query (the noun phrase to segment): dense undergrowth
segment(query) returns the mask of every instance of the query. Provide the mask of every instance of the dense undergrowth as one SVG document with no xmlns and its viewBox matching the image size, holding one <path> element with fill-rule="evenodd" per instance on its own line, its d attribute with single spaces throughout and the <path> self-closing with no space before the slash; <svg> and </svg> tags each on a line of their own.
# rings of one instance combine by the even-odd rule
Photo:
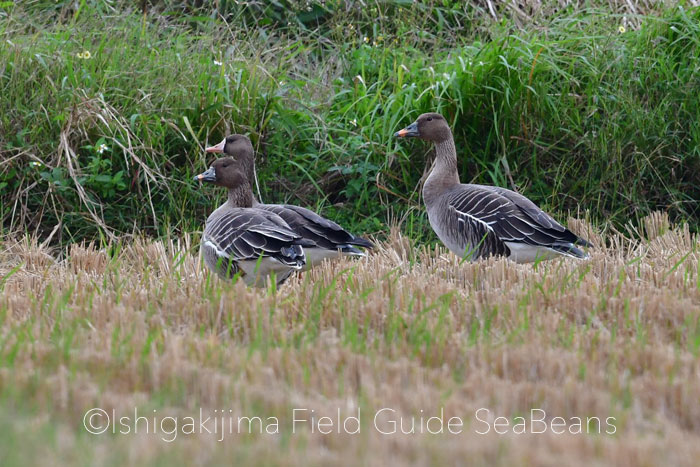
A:
<svg viewBox="0 0 700 467">
<path fill-rule="evenodd" d="M 155 235 L 195 230 L 223 194 L 200 188 L 190 180 L 210 163 L 202 148 L 232 131 L 249 134 L 258 151 L 259 190 L 264 201 L 289 201 L 315 208 L 360 232 L 381 233 L 389 220 L 400 219 L 409 236 L 426 239 L 431 235 L 420 202 L 420 182 L 431 148 L 422 142 L 397 142 L 391 135 L 424 111 L 439 110 L 453 123 L 463 181 L 514 187 L 554 213 L 586 212 L 595 223 L 627 224 L 656 209 L 668 210 L 674 220 L 687 220 L 696 231 L 699 218 L 700 13 L 690 5 L 646 12 L 648 17 L 612 9 L 613 1 L 592 9 L 541 4 L 535 11 L 502 7 L 495 12 L 477 2 L 385 2 L 362 6 L 357 2 L 216 2 L 217 10 L 197 2 L 143 2 L 139 9 L 125 9 L 120 2 L 28 2 L 0 2 L 0 214 L 5 232 L 35 232 L 58 243 L 137 231 Z"/>
</svg>

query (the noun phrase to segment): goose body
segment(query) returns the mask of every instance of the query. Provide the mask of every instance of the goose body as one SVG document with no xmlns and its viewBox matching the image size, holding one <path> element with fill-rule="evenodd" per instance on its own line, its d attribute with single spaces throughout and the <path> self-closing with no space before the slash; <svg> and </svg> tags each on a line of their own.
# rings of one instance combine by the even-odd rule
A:
<svg viewBox="0 0 700 467">
<path fill-rule="evenodd" d="M 336 223 L 327 219 L 308 209 L 292 205 L 266 204 L 256 203 L 255 206 L 278 215 L 298 234 L 305 239 L 313 242 L 313 246 L 305 247 L 306 257 L 306 264 L 302 269 L 307 269 L 319 264 L 325 259 L 333 259 L 345 256 L 367 256 L 364 252 L 356 247 L 373 248 L 373 244 L 364 238 L 358 237 L 348 232 Z"/>
<path fill-rule="evenodd" d="M 504 188 L 470 184 L 460 184 L 448 190 L 431 203 L 427 210 L 430 224 L 442 242 L 455 254 L 470 259 L 478 259 L 490 256 L 506 256 L 516 262 L 522 263 L 550 259 L 562 255 L 580 258 L 587 256 L 574 244 L 582 242 L 579 238 L 561 225 L 523 196 Z"/>
<path fill-rule="evenodd" d="M 222 278 L 229 279 L 239 276 L 247 285 L 262 286 L 266 285 L 268 277 L 273 276 L 278 284 L 284 282 L 294 271 L 302 269 L 306 262 L 303 246 L 314 246 L 312 242 L 293 231 L 287 223 L 275 213 L 253 207 L 250 187 L 240 169 L 236 164 L 229 160 L 219 159 L 205 172 L 196 176 L 195 179 L 227 187 L 229 192 L 227 201 L 213 212 L 207 219 L 201 241 L 200 250 L 206 266 Z"/>
<path fill-rule="evenodd" d="M 587 258 L 587 254 L 576 246 L 592 246 L 587 241 L 579 237 L 560 224 L 523 195 L 501 187 L 460 183 L 457 171 L 456 151 L 451 131 L 443 117 L 439 113 L 422 114 L 413 124 L 395 134 L 400 137 L 413 136 L 435 142 L 436 161 L 423 187 L 423 196 L 431 226 L 441 241 L 454 253 L 469 260 L 474 260 L 492 256 L 505 256 L 516 262 L 521 263 L 550 259 L 560 256 Z"/>
<path fill-rule="evenodd" d="M 238 208 L 230 206 L 227 202 L 212 213 L 206 222 L 201 245 L 201 252 L 207 267 L 223 278 L 231 279 L 238 273 L 246 284 L 259 286 L 264 285 L 268 276 L 274 275 L 278 284 L 282 283 L 296 270 L 300 270 L 305 264 L 305 254 L 301 237 L 292 231 L 280 217 L 268 212 L 253 208 Z"/>
<path fill-rule="evenodd" d="M 293 232 L 303 239 L 306 245 L 304 249 L 306 260 L 301 269 L 307 269 L 319 264 L 325 259 L 332 259 L 344 256 L 367 256 L 359 247 L 366 248 L 373 248 L 373 244 L 366 239 L 353 235 L 336 223 L 327 219 L 308 209 L 302 207 L 286 204 L 266 204 L 256 201 L 250 189 L 249 197 L 252 207 L 279 216 Z M 206 152 L 221 153 L 230 158 L 240 166 L 245 175 L 249 185 L 254 178 L 254 155 L 252 143 L 246 136 L 235 134 L 227 137 L 217 145 L 207 148 Z"/>
</svg>

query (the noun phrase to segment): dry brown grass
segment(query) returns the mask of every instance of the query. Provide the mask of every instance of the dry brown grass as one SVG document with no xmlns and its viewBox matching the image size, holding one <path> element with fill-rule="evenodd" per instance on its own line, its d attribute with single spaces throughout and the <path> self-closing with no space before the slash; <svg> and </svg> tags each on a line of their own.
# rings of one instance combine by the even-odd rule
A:
<svg viewBox="0 0 700 467">
<path fill-rule="evenodd" d="M 190 238 L 174 241 L 134 241 L 109 254 L 106 249 L 72 244 L 62 259 L 32 240 L 4 241 L 0 258 L 0 394 L 1 464 L 8 465 L 29 460 L 54 463 L 101 464 L 160 462 L 193 463 L 244 463 L 297 465 L 339 463 L 385 465 L 390 461 L 412 464 L 529 465 L 622 465 L 693 464 L 700 454 L 700 257 L 696 238 L 684 227 L 671 227 L 663 214 L 646 219 L 640 242 L 622 234 L 596 235 L 582 222 L 569 220 L 572 229 L 587 232 L 597 246 L 590 261 L 558 260 L 536 265 L 517 265 L 502 259 L 463 264 L 442 248 L 418 248 L 396 233 L 365 261 L 328 263 L 275 292 L 249 289 L 242 284 L 226 284 L 201 271 Z M 236 415 L 279 418 L 280 435 L 227 434 L 221 443 L 216 435 L 179 435 L 173 444 L 161 440 L 162 435 L 90 435 L 82 426 L 83 414 L 93 406 L 129 416 L 138 406 L 140 415 L 198 416 L 198 408 L 231 410 Z M 551 417 L 616 416 L 615 435 L 526 434 L 479 435 L 474 411 L 483 407 L 511 419 L 538 407 Z M 384 406 L 397 410 L 396 416 L 433 416 L 444 408 L 445 420 L 456 415 L 466 422 L 461 435 L 380 435 L 372 426 L 373 413 Z M 305 429 L 291 434 L 291 408 L 312 408 L 317 416 L 353 413 L 361 407 L 362 433 L 321 435 Z"/>
</svg>

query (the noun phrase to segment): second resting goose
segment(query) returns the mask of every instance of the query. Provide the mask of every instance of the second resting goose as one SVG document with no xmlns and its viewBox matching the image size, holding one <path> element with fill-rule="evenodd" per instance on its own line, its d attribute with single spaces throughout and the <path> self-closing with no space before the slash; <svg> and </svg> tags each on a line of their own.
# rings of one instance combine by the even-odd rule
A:
<svg viewBox="0 0 700 467">
<path fill-rule="evenodd" d="M 288 204 L 264 204 L 257 201 L 250 190 L 251 207 L 276 214 L 284 220 L 295 233 L 311 243 L 304 248 L 306 258 L 306 262 L 302 269 L 306 269 L 319 264 L 326 258 L 332 259 L 344 256 L 363 256 L 367 255 L 357 247 L 372 249 L 374 245 L 370 241 L 352 234 L 333 221 L 329 220 L 306 208 Z M 254 151 L 250 139 L 244 135 L 238 134 L 232 134 L 223 139 L 219 144 L 206 148 L 206 152 L 223 154 L 223 159 L 229 159 L 239 166 L 248 181 L 247 186 L 251 186 L 254 176 Z"/>
<path fill-rule="evenodd" d="M 313 242 L 304 239 L 290 228 L 284 220 L 274 213 L 252 207 L 251 191 L 246 179 L 236 164 L 229 160 L 221 159 L 214 162 L 208 170 L 196 176 L 195 180 L 211 183 L 228 188 L 228 199 L 207 218 L 201 242 L 201 253 L 207 267 L 224 279 L 231 279 L 238 274 L 247 285 L 262 286 L 266 285 L 268 276 L 275 276 L 277 284 L 281 284 L 296 270 L 300 270 L 305 264 L 304 246 L 312 246 Z"/>
<path fill-rule="evenodd" d="M 436 161 L 423 187 L 423 196 L 431 226 L 443 243 L 458 256 L 473 260 L 490 256 L 505 256 L 518 263 L 523 263 L 563 256 L 578 258 L 588 258 L 587 254 L 576 245 L 590 248 L 591 244 L 564 227 L 524 196 L 513 191 L 500 187 L 472 184 L 461 184 L 458 175 L 456 150 L 451 130 L 443 116 L 437 113 L 427 113 L 419 116 L 414 123 L 394 134 L 398 137 L 416 137 L 435 143 Z"/>
</svg>

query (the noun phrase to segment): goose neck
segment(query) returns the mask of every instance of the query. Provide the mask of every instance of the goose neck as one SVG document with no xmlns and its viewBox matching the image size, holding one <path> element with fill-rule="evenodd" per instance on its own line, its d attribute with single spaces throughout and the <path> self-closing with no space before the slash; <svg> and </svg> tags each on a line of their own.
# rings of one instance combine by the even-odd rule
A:
<svg viewBox="0 0 700 467">
<path fill-rule="evenodd" d="M 423 187 L 423 194 L 424 200 L 427 205 L 431 205 L 444 191 L 460 183 L 457 168 L 457 163 L 456 150 L 453 138 L 451 137 L 443 141 L 435 144 L 436 154 L 436 158 L 432 169 Z"/>
<path fill-rule="evenodd" d="M 248 208 L 253 206 L 254 202 L 254 198 L 249 184 L 244 183 L 235 188 L 230 188 L 228 191 L 228 199 L 227 203 L 232 207 L 243 208 Z"/>
</svg>

